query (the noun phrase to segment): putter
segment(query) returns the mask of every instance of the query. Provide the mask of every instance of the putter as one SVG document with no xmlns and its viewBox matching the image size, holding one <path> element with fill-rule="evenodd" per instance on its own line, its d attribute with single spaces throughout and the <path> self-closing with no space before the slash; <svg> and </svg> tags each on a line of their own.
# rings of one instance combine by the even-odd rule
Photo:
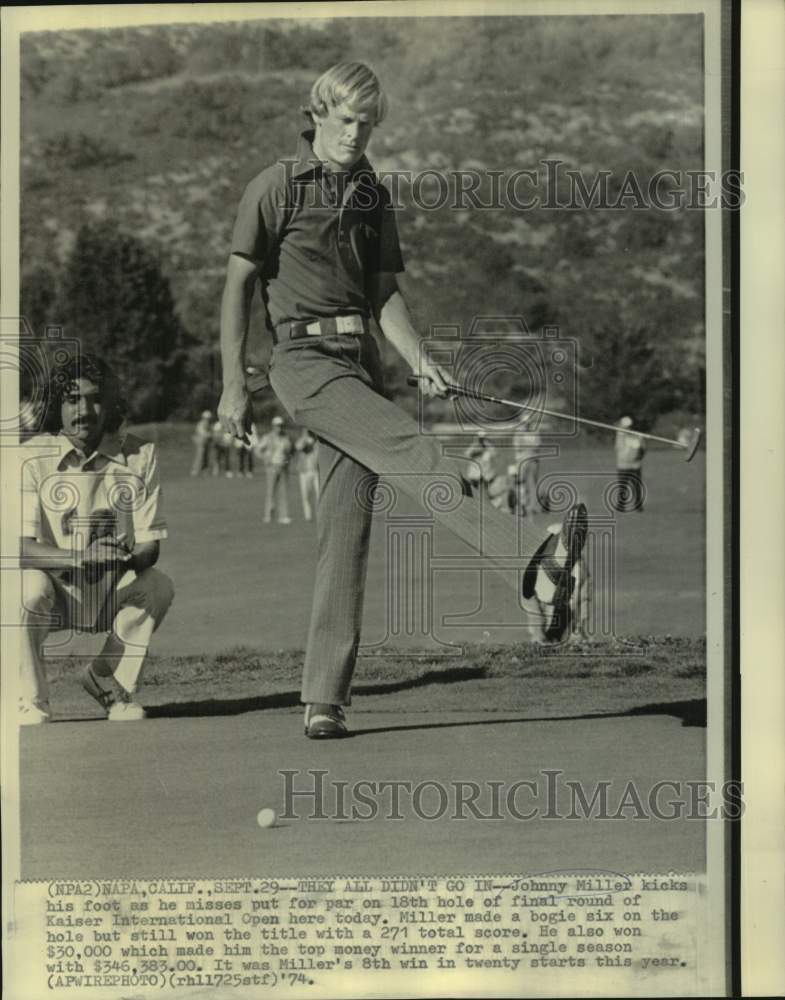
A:
<svg viewBox="0 0 785 1000">
<path fill-rule="evenodd" d="M 620 432 L 655 441 L 686 451 L 685 461 L 690 462 L 696 453 L 702 437 L 701 428 L 694 428 L 684 442 L 638 431 L 632 428 L 628 429 L 619 426 L 546 409 L 542 407 L 524 404 L 501 398 L 453 384 L 447 384 L 449 393 L 486 402 L 508 406 L 519 410 L 530 411 L 565 420 L 571 420 L 581 424 L 607 430 L 616 433 Z M 411 375 L 407 379 L 407 384 L 416 387 L 424 376 Z"/>
</svg>

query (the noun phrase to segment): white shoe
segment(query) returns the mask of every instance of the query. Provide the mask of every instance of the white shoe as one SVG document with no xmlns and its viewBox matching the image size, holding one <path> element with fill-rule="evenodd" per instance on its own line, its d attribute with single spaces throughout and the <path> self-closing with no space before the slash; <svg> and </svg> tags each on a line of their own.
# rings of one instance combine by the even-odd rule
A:
<svg viewBox="0 0 785 1000">
<path fill-rule="evenodd" d="M 560 642 L 569 634 L 572 622 L 570 603 L 575 585 L 573 570 L 581 558 L 588 534 L 588 515 L 584 503 L 577 503 L 568 510 L 561 525 L 553 525 L 548 529 L 549 533 L 531 561 L 524 574 L 522 595 L 525 600 L 537 599 L 542 615 L 548 607 L 547 622 L 541 623 L 543 641 Z"/>
<path fill-rule="evenodd" d="M 140 705 L 132 700 L 132 696 L 117 682 L 113 676 L 99 677 L 94 671 L 91 665 L 82 673 L 81 682 L 85 691 L 98 702 L 107 713 L 107 718 L 111 721 L 138 721 L 146 717 L 144 710 Z"/>
<path fill-rule="evenodd" d="M 111 706 L 108 712 L 108 721 L 126 722 L 139 721 L 146 719 L 146 713 L 142 706 L 133 701 L 119 701 Z"/>
<path fill-rule="evenodd" d="M 291 518 L 286 517 L 288 518 L 280 518 L 278 521 L 279 524 L 284 525 L 290 525 L 292 522 Z"/>
<path fill-rule="evenodd" d="M 41 708 L 29 702 L 20 702 L 18 709 L 18 725 L 23 726 L 40 725 L 51 721 L 51 717 L 48 711 Z"/>
</svg>

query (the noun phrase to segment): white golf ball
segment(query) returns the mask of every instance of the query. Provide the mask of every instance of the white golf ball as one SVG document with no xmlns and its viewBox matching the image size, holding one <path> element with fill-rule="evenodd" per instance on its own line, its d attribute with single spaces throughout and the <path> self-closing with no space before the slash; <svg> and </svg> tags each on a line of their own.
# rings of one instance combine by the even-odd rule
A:
<svg viewBox="0 0 785 1000">
<path fill-rule="evenodd" d="M 276 812 L 271 808 L 262 808 L 257 815 L 257 822 L 260 827 L 267 828 L 274 826 L 276 821 Z"/>
</svg>

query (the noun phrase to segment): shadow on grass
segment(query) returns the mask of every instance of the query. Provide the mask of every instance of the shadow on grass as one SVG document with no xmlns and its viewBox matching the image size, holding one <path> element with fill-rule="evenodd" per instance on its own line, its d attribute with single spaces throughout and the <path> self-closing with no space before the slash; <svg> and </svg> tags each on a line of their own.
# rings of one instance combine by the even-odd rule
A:
<svg viewBox="0 0 785 1000">
<path fill-rule="evenodd" d="M 680 718 L 684 726 L 705 728 L 707 724 L 707 703 L 705 698 L 700 698 L 673 702 L 655 703 L 634 708 L 622 714 L 630 716 L 641 715 L 654 715 L 661 714 L 672 715 Z"/>
<path fill-rule="evenodd" d="M 351 731 L 350 735 L 354 737 L 389 732 L 397 732 L 470 726 L 499 725 L 518 723 L 578 721 L 584 720 L 618 718 L 629 718 L 634 716 L 667 715 L 680 719 L 684 727 L 706 727 L 706 699 L 692 699 L 667 703 L 655 703 L 615 712 L 603 712 L 557 716 L 524 717 L 509 719 L 489 719 L 395 726 L 384 726 Z"/>
<path fill-rule="evenodd" d="M 246 712 L 270 709 L 300 707 L 300 692 L 281 692 L 266 695 L 227 700 L 208 699 L 199 701 L 171 703 L 148 707 L 146 711 L 149 718 L 193 717 L 242 714 Z M 394 693 L 434 684 L 445 684 L 484 678 L 488 672 L 486 667 L 463 667 L 429 671 L 418 677 L 399 681 L 364 683 L 353 687 L 353 695 L 358 696 Z"/>
<path fill-rule="evenodd" d="M 707 710 L 705 697 L 671 702 L 660 702 L 637 706 L 622 711 L 514 718 L 497 718 L 493 713 L 487 718 L 475 720 L 409 724 L 397 726 L 381 726 L 351 731 L 350 736 L 355 737 L 380 733 L 531 722 L 552 722 L 665 715 L 679 719 L 684 727 L 706 727 Z M 292 691 L 230 700 L 207 699 L 199 701 L 172 703 L 147 707 L 148 718 L 166 718 L 228 716 L 267 710 L 301 707 L 299 692 Z M 365 684 L 357 687 L 353 693 L 358 696 L 390 693 L 432 684 L 479 678 L 486 674 L 485 668 L 430 672 L 418 678 L 405 681 Z"/>
</svg>

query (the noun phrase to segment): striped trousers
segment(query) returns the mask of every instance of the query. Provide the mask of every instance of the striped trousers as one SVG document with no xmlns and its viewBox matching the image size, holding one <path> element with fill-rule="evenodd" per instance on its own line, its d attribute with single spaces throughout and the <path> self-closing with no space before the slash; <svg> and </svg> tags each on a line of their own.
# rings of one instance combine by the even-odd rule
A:
<svg viewBox="0 0 785 1000">
<path fill-rule="evenodd" d="M 269 377 L 275 393 L 296 424 L 306 427 L 320 440 L 319 457 L 320 492 L 317 511 L 318 556 L 313 603 L 306 651 L 301 698 L 306 703 L 350 704 L 352 679 L 359 643 L 376 476 L 384 476 L 390 487 L 425 505 L 436 520 L 464 541 L 492 567 L 523 571 L 543 540 L 524 520 L 510 516 L 471 496 L 457 463 L 443 457 L 437 441 L 422 432 L 416 421 L 381 395 L 381 362 L 373 338 L 341 335 L 282 342 L 274 347 Z"/>
</svg>

